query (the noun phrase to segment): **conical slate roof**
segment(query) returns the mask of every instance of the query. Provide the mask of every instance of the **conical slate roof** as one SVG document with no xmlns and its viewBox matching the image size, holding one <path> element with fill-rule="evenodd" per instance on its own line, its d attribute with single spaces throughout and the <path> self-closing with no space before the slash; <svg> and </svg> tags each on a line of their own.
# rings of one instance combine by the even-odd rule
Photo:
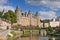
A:
<svg viewBox="0 0 60 40">
<path fill-rule="evenodd" d="M 32 14 L 32 11 L 30 10 L 29 9 L 28 14 Z"/>
<path fill-rule="evenodd" d="M 36 15 L 37 16 L 41 15 L 40 14 L 37 10 Z"/>
<path fill-rule="evenodd" d="M 19 5 L 18 7 L 17 5 L 16 10 L 20 10 Z"/>
</svg>

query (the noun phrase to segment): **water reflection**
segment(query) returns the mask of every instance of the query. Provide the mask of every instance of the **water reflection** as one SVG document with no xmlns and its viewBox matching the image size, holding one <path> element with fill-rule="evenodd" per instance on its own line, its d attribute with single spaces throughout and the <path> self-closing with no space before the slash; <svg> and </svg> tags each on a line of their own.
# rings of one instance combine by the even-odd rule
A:
<svg viewBox="0 0 60 40">
<path fill-rule="evenodd" d="M 24 34 L 20 36 L 17 40 L 60 40 L 60 37 L 58 37 L 48 36 L 46 35 L 46 31 L 44 32 L 43 30 L 39 35 L 37 34 L 35 34 L 35 35 L 31 33 L 27 35 L 28 34 Z M 44 34 L 45 33 L 45 36 Z"/>
<path fill-rule="evenodd" d="M 39 36 L 27 36 L 26 37 L 22 37 L 18 40 L 40 40 Z"/>
<path fill-rule="evenodd" d="M 49 37 L 50 39 L 48 40 L 60 40 L 60 37 Z"/>
<path fill-rule="evenodd" d="M 40 40 L 49 40 L 49 38 L 47 37 L 40 37 Z"/>
<path fill-rule="evenodd" d="M 23 35 L 19 37 L 15 40 L 60 40 L 60 37 L 56 37 L 48 36 L 50 37 L 46 36 L 43 36 L 43 37 L 39 35 L 33 35 L 25 36 Z"/>
<path fill-rule="evenodd" d="M 40 36 L 46 36 L 47 35 L 47 31 L 45 30 L 40 30 Z"/>
<path fill-rule="evenodd" d="M 34 36 L 30 36 L 24 37 L 25 36 L 21 37 L 20 36 L 19 40 L 60 40 L 60 38 L 58 37 L 46 37 Z"/>
</svg>

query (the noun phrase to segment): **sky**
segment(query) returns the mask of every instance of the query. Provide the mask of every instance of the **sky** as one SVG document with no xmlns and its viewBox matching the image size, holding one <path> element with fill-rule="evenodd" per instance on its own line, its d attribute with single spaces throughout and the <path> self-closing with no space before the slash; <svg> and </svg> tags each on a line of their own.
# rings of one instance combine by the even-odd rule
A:
<svg viewBox="0 0 60 40">
<path fill-rule="evenodd" d="M 60 16 L 60 0 L 0 0 L 0 10 L 1 12 L 4 8 L 5 10 L 6 11 L 11 10 L 15 11 L 17 4 L 19 6 L 20 10 L 22 10 L 24 12 L 29 12 L 27 11 L 32 10 L 33 15 L 34 14 L 38 11 L 40 14 L 40 18 L 43 19 L 50 19 L 55 17 Z"/>
</svg>

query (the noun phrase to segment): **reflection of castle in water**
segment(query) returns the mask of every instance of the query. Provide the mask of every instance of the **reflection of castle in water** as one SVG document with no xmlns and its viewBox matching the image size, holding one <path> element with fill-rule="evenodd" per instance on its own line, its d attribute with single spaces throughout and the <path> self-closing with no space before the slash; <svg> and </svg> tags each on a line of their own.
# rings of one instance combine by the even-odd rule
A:
<svg viewBox="0 0 60 40">
<path fill-rule="evenodd" d="M 40 36 L 46 36 L 47 35 L 47 31 L 45 30 L 40 30 Z"/>
</svg>

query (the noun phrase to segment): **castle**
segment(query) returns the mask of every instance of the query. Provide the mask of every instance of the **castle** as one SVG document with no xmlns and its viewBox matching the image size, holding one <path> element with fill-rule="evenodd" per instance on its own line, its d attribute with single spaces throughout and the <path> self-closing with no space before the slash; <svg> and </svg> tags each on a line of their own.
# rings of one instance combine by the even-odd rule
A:
<svg viewBox="0 0 60 40">
<path fill-rule="evenodd" d="M 19 8 L 17 5 L 15 12 L 17 16 L 16 21 L 17 19 L 17 24 L 21 26 L 30 27 L 40 27 L 40 16 L 39 12 L 36 12 L 36 14 L 34 16 L 31 10 L 28 11 L 28 13 L 26 12 L 23 13 Z"/>
</svg>

